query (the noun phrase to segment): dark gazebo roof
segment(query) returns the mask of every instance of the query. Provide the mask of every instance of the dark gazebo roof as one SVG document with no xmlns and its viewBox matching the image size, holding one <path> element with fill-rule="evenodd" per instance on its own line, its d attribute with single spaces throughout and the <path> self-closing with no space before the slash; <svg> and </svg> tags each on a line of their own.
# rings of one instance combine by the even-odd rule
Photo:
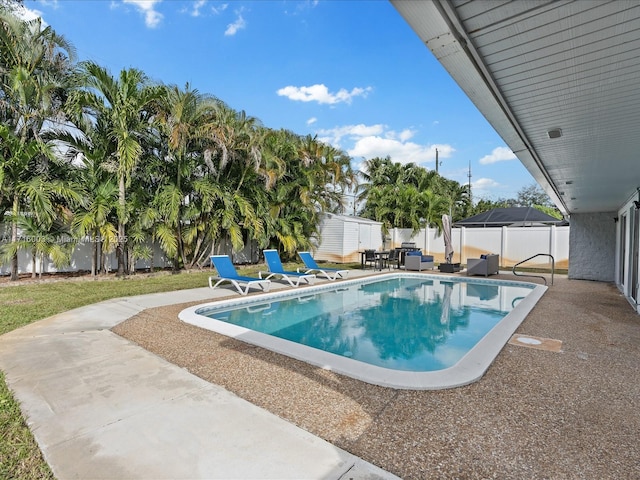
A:
<svg viewBox="0 0 640 480">
<path fill-rule="evenodd" d="M 548 225 L 568 225 L 567 221 L 563 219 L 558 219 L 551 216 L 532 207 L 511 207 L 507 208 L 496 208 L 462 220 L 455 222 L 454 226 L 477 227 L 525 226 Z"/>
</svg>

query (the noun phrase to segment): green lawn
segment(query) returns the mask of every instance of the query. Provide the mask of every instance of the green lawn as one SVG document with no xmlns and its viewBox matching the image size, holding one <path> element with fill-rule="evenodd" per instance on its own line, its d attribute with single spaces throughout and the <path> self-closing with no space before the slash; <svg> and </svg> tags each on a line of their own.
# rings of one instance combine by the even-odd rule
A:
<svg viewBox="0 0 640 480">
<path fill-rule="evenodd" d="M 28 324 L 71 309 L 113 298 L 202 287 L 207 286 L 208 278 L 212 273 L 209 269 L 197 272 L 182 272 L 175 274 L 163 272 L 151 275 L 135 275 L 124 278 L 92 279 L 79 280 L 75 279 L 47 282 L 20 281 L 15 284 L 7 284 L 0 287 L 0 335 Z M 0 479 L 30 480 L 35 479 L 55 479 L 43 457 L 22 415 L 18 404 L 6 384 L 4 374 L 0 371 Z M 256 276 L 260 266 L 238 268 L 239 275 Z M 286 269 L 295 270 L 300 264 L 285 264 Z M 359 264 L 338 266 L 342 268 L 359 267 Z M 325 266 L 337 266 L 331 264 Z"/>
</svg>

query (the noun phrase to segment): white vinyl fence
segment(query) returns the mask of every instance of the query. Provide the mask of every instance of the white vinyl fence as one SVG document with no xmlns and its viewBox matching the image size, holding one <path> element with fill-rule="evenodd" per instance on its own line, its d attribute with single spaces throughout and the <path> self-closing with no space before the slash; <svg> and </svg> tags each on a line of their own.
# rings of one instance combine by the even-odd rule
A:
<svg viewBox="0 0 640 480">
<path fill-rule="evenodd" d="M 43 261 L 39 255 L 35 258 L 35 273 L 79 272 L 90 271 L 92 262 L 94 244 L 89 240 L 75 244 L 70 264 L 58 269 L 49 258 L 45 257 Z M 232 251 L 231 243 L 227 241 L 220 241 L 213 250 L 214 254 L 229 254 L 235 264 L 257 263 L 259 259 L 259 250 L 254 241 L 247 242 L 243 250 L 236 252 Z M 136 271 L 142 271 L 159 268 L 170 268 L 172 264 L 158 244 L 149 245 L 152 249 L 152 258 L 136 260 L 135 267 Z M 18 253 L 19 274 L 33 273 L 33 256 L 31 251 L 21 249 Z M 105 254 L 105 261 L 108 271 L 117 271 L 117 260 L 115 252 Z M 0 266 L 0 275 L 10 275 L 11 269 L 11 261 L 4 261 Z M 9 236 L 0 234 L 0 242 L 9 242 Z M 60 241 L 71 241 L 63 237 Z M 208 263 L 208 258 L 205 262 L 205 267 Z"/>
<path fill-rule="evenodd" d="M 555 268 L 568 269 L 569 251 L 569 226 L 552 226 L 516 227 L 499 227 L 477 228 L 456 227 L 452 229 L 452 241 L 454 249 L 453 262 L 467 263 L 468 258 L 479 258 L 481 254 L 492 253 L 500 255 L 500 266 L 504 268 L 511 267 L 517 263 L 537 254 L 553 255 L 555 262 Z M 393 229 L 385 239 L 385 248 L 392 248 L 399 247 L 404 242 L 413 242 L 426 254 L 433 255 L 436 262 L 444 262 L 444 242 L 441 234 L 434 228 L 424 229 L 413 237 L 410 229 Z M 540 256 L 523 264 L 524 267 L 551 268 L 551 259 L 546 256 Z"/>
<path fill-rule="evenodd" d="M 453 261 L 465 265 L 468 258 L 479 258 L 481 254 L 494 253 L 500 255 L 500 267 L 509 268 L 521 261 L 539 253 L 553 255 L 556 269 L 568 269 L 569 249 L 569 226 L 538 226 L 527 227 L 452 228 L 452 237 L 454 249 Z M 336 229 L 335 225 L 327 223 L 326 228 L 322 233 L 322 241 L 316 251 L 315 257 L 319 260 L 347 263 L 360 261 L 360 251 L 364 248 L 389 249 L 400 247 L 403 242 L 414 242 L 423 252 L 434 256 L 436 263 L 444 262 L 444 244 L 443 239 L 436 229 L 431 228 L 422 230 L 414 236 L 410 229 L 394 229 L 384 238 L 378 226 L 354 224 L 360 227 L 355 232 Z M 76 244 L 71 264 L 58 270 L 47 257 L 42 266 L 36 258 L 36 272 L 60 272 L 89 271 L 91 268 L 92 242 Z M 244 250 L 240 252 L 231 252 L 231 247 L 226 242 L 222 242 L 214 248 L 214 253 L 226 253 L 232 256 L 234 263 L 258 263 L 260 252 L 254 242 L 248 242 Z M 157 245 L 153 249 L 153 258 L 149 260 L 137 260 L 135 269 L 166 268 L 172 265 Z M 19 273 L 32 273 L 32 252 L 21 250 L 19 254 Z M 522 265 L 526 267 L 551 268 L 551 260 L 544 255 Z M 364 226 L 371 237 L 373 226 L 380 237 L 379 243 L 368 237 L 365 243 L 362 238 Z M 4 262 L 0 267 L 0 275 L 10 275 L 10 262 Z M 117 267 L 115 254 L 111 252 L 108 256 L 108 263 L 114 271 Z"/>
</svg>

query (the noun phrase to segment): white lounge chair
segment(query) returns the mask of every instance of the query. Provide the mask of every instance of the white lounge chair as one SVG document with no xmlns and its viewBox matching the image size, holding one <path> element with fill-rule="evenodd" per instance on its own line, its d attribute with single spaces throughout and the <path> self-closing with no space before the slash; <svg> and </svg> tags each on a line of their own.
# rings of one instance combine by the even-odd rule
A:
<svg viewBox="0 0 640 480">
<path fill-rule="evenodd" d="M 238 291 L 242 295 L 247 295 L 249 288 L 257 286 L 267 293 L 270 288 L 270 281 L 265 279 L 244 276 L 240 276 L 236 270 L 228 255 L 214 255 L 210 257 L 211 261 L 219 275 L 218 277 L 212 276 L 209 277 L 209 287 L 213 289 L 224 282 L 230 282 Z M 245 286 L 244 291 L 241 285 Z M 217 283 L 213 284 L 216 279 Z"/>
<path fill-rule="evenodd" d="M 290 271 L 285 271 L 280 258 L 278 251 L 273 249 L 263 251 L 269 272 L 259 272 L 259 277 L 262 278 L 264 273 L 266 275 L 265 279 L 268 279 L 274 276 L 278 276 L 289 283 L 291 286 L 295 287 L 299 286 L 301 281 L 303 280 L 310 284 L 315 280 L 316 276 L 313 274 L 308 274 Z"/>
<path fill-rule="evenodd" d="M 304 263 L 305 265 L 305 272 L 302 272 L 307 274 L 317 272 L 321 275 L 325 276 L 328 280 L 333 281 L 338 278 L 346 278 L 349 272 L 349 271 L 344 269 L 330 268 L 321 268 L 315 261 L 312 256 L 310 252 L 298 252 L 298 254 Z M 300 269 L 297 270 L 300 272 Z"/>
</svg>

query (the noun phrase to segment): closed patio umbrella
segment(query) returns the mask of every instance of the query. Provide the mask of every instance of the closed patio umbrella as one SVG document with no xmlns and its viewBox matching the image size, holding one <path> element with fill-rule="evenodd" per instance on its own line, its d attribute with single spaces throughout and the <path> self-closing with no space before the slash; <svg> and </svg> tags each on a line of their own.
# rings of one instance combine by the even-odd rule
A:
<svg viewBox="0 0 640 480">
<path fill-rule="evenodd" d="M 443 236 L 445 248 L 445 257 L 446 263 L 452 263 L 453 252 L 454 252 L 452 244 L 451 218 L 451 217 L 445 213 L 442 217 L 443 232 Z"/>
<path fill-rule="evenodd" d="M 450 282 L 441 282 L 444 286 L 444 292 L 442 300 L 440 321 L 441 325 L 449 325 L 450 320 L 451 298 L 453 288 L 453 284 Z"/>
</svg>

